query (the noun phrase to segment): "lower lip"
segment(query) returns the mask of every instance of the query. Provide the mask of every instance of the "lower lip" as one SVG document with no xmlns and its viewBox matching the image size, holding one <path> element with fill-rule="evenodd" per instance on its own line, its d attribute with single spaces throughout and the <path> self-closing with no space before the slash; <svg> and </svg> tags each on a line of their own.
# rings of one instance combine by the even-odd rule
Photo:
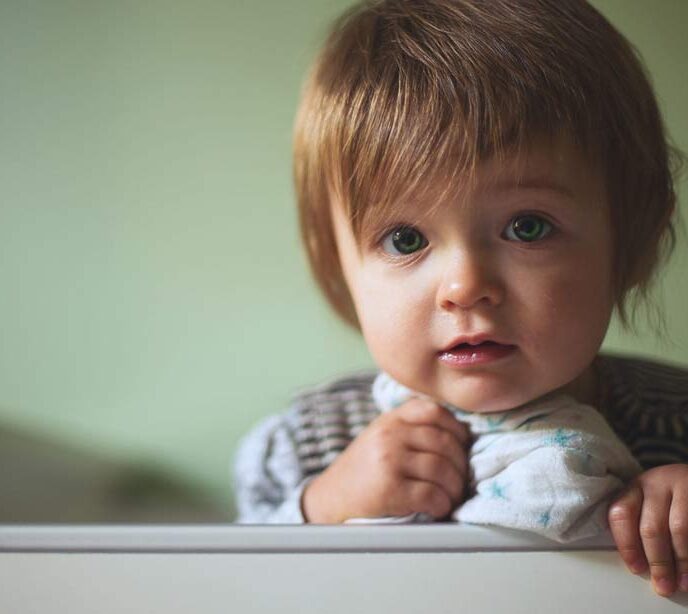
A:
<svg viewBox="0 0 688 614">
<path fill-rule="evenodd" d="M 461 367 L 476 365 L 481 365 L 491 363 L 509 356 L 515 352 L 516 346 L 512 345 L 492 344 L 482 344 L 480 345 L 454 349 L 440 353 L 439 360 L 448 366 Z"/>
</svg>

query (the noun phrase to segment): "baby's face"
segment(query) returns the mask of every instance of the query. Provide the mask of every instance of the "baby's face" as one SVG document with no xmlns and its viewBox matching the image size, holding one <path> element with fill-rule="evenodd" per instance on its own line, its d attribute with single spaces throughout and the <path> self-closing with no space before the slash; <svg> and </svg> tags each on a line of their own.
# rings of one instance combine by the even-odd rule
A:
<svg viewBox="0 0 688 614">
<path fill-rule="evenodd" d="M 531 148 L 528 154 L 498 164 L 491 160 L 479 167 L 475 189 L 441 202 L 433 212 L 412 225 L 429 203 L 400 202 L 393 217 L 376 228 L 359 252 L 348 221 L 338 206 L 333 207 L 334 225 L 341 262 L 367 345 L 378 365 L 405 386 L 469 411 L 488 412 L 510 409 L 574 382 L 586 372 L 604 337 L 613 308 L 611 231 L 602 181 L 574 148 L 563 142 L 554 147 L 542 145 Z"/>
</svg>

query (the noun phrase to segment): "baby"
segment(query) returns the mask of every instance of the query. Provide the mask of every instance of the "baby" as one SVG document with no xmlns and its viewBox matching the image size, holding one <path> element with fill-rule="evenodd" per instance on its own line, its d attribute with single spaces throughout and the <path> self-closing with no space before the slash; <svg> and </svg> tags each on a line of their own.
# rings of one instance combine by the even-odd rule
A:
<svg viewBox="0 0 688 614">
<path fill-rule="evenodd" d="M 657 268 L 672 246 L 675 199 L 671 169 L 672 156 L 652 89 L 631 46 L 594 8 L 580 0 L 494 0 L 489 3 L 466 0 L 381 0 L 356 4 L 334 26 L 307 79 L 295 127 L 294 166 L 302 236 L 314 277 L 338 315 L 361 332 L 379 369 L 410 393 L 393 411 L 382 411 L 372 393 L 376 373 L 357 373 L 300 394 L 287 413 L 267 418 L 242 440 L 234 466 L 239 522 L 341 523 L 351 519 L 424 514 L 440 521 L 469 505 L 471 435 L 466 421 L 458 421 L 448 407 L 483 420 L 563 398 L 596 410 L 644 469 L 610 505 L 607 517 L 621 556 L 634 573 L 650 568 L 655 590 L 664 595 L 688 588 L 688 371 L 642 360 L 598 354 L 614 308 L 623 324 L 629 324 L 629 300 L 645 297 Z M 618 474 L 626 482 L 637 470 Z M 602 439 L 617 444 L 609 430 Z M 539 472 L 552 471 L 546 460 Z"/>
</svg>

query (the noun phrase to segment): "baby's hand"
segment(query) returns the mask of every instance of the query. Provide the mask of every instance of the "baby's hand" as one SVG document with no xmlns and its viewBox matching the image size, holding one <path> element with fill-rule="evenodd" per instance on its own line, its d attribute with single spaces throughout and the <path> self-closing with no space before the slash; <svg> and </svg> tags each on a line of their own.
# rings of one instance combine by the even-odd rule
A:
<svg viewBox="0 0 688 614">
<path fill-rule="evenodd" d="M 328 468 L 305 488 L 302 500 L 302 507 L 307 523 L 340 523 L 350 518 L 364 517 L 401 516 L 416 512 L 425 512 L 436 518 L 443 518 L 462 502 L 467 478 L 466 448 L 470 444 L 467 427 L 456 420 L 449 410 L 427 400 L 412 399 L 390 412 L 382 414 L 367 426 Z"/>
<path fill-rule="evenodd" d="M 620 555 L 632 573 L 642 573 L 649 566 L 654 589 L 659 595 L 669 596 L 677 589 L 688 592 L 688 464 L 674 464 L 654 468 L 643 473 L 610 505 L 608 516 L 609 524 Z"/>
</svg>

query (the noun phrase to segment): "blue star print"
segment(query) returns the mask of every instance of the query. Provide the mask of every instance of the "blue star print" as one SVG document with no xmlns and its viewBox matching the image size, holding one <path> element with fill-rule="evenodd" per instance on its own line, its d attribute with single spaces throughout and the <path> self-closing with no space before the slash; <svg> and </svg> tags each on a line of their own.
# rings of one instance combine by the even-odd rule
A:
<svg viewBox="0 0 688 614">
<path fill-rule="evenodd" d="M 505 487 L 495 481 L 490 484 L 490 493 L 492 498 L 502 499 L 506 500 L 507 498 L 505 494 Z"/>
<path fill-rule="evenodd" d="M 544 512 L 538 517 L 538 522 L 541 526 L 546 527 L 548 526 L 551 518 L 550 517 L 550 513 L 548 512 Z"/>
<path fill-rule="evenodd" d="M 563 448 L 568 447 L 572 447 L 570 445 L 577 436 L 575 432 L 566 433 L 564 429 L 559 428 L 553 435 L 547 437 L 543 440 L 544 445 L 553 445 L 558 446 Z"/>
</svg>

